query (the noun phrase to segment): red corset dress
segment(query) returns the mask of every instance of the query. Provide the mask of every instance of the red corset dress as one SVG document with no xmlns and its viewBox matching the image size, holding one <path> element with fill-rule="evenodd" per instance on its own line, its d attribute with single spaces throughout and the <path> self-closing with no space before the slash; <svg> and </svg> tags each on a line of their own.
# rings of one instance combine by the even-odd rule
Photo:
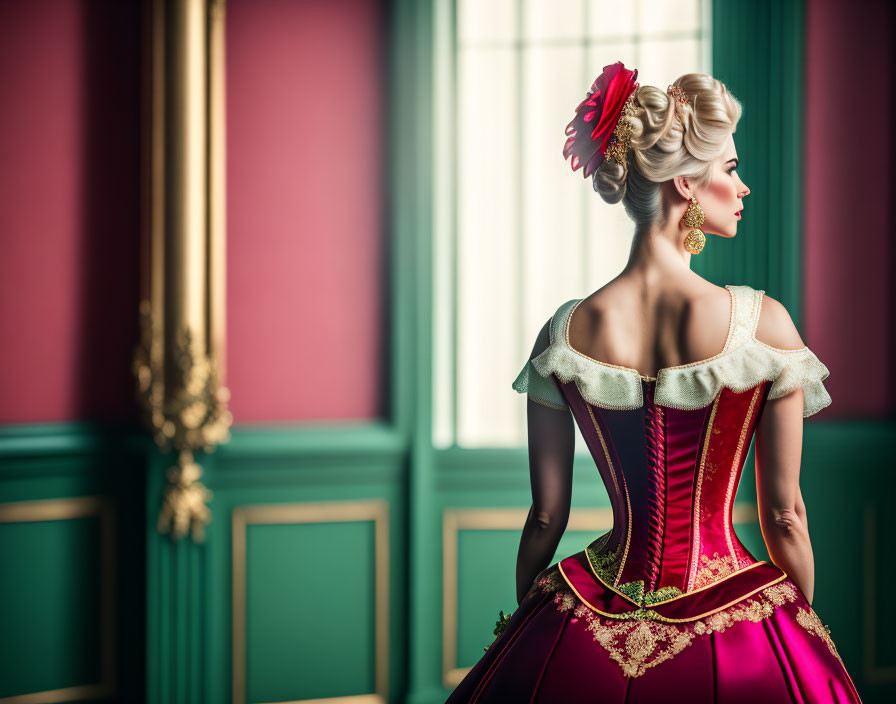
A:
<svg viewBox="0 0 896 704">
<path fill-rule="evenodd" d="M 696 363 L 661 369 L 655 379 L 630 368 L 598 362 L 569 345 L 569 320 L 580 300 L 570 300 L 558 309 L 512 387 L 545 405 L 571 411 L 595 462 L 611 501 L 615 525 L 581 552 L 562 559 L 541 573 L 501 634 L 453 692 L 447 702 L 583 702 L 633 704 L 645 702 L 794 703 L 861 702 L 828 631 L 797 585 L 776 564 L 755 559 L 732 529 L 732 509 L 745 458 L 765 402 L 802 386 L 805 418 L 832 401 L 822 383 L 829 371 L 807 347 L 785 351 L 764 344 L 754 336 L 764 291 L 729 284 L 732 311 L 726 344 L 719 354 Z"/>
</svg>

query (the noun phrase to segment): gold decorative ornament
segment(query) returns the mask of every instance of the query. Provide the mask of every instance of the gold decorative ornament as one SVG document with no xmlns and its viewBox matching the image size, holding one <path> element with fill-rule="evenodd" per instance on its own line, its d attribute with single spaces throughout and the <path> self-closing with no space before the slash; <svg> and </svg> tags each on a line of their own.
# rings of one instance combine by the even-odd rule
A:
<svg viewBox="0 0 896 704">
<path fill-rule="evenodd" d="M 158 447 L 191 451 L 201 449 L 211 451 L 214 446 L 229 439 L 229 426 L 233 418 L 226 409 L 229 398 L 229 390 L 219 384 L 218 366 L 215 359 L 199 352 L 190 329 L 183 327 L 174 342 L 174 353 L 168 371 L 168 384 L 166 390 L 162 337 L 152 333 L 158 327 L 149 302 L 145 300 L 140 303 L 141 342 L 135 351 L 133 371 L 137 381 L 137 397 Z"/>
<path fill-rule="evenodd" d="M 216 360 L 198 352 L 190 328 L 183 328 L 176 338 L 166 387 L 162 337 L 152 333 L 157 328 L 149 301 L 143 300 L 140 305 L 141 341 L 135 352 L 133 371 L 137 381 L 137 398 L 143 412 L 146 425 L 152 430 L 154 440 L 159 447 L 166 450 L 173 448 L 179 451 L 178 463 L 166 471 L 167 481 L 157 527 L 160 533 L 170 532 L 176 541 L 191 531 L 194 542 L 204 541 L 204 527 L 212 518 L 206 503 L 213 495 L 200 481 L 201 467 L 194 461 L 193 451 L 200 449 L 210 451 L 218 444 L 228 441 L 232 415 L 226 410 L 229 390 L 220 385 Z"/>
<path fill-rule="evenodd" d="M 627 169 L 627 154 L 633 133 L 633 125 L 628 116 L 635 114 L 636 109 L 634 104 L 635 94 L 640 84 L 635 84 L 633 92 L 625 101 L 618 121 L 605 155 L 606 159 L 615 161 Z"/>
<path fill-rule="evenodd" d="M 693 228 L 685 237 L 684 242 L 684 246 L 687 251 L 692 254 L 699 254 L 702 250 L 706 241 L 705 235 L 700 227 L 705 221 L 705 214 L 702 208 L 697 202 L 696 198 L 692 196 L 684 215 L 683 220 L 687 227 Z"/>
<path fill-rule="evenodd" d="M 678 102 L 684 104 L 690 104 L 687 96 L 682 89 L 678 86 L 670 84 L 667 89 L 667 93 L 671 96 Z"/>
<path fill-rule="evenodd" d="M 175 537 L 184 536 L 191 527 L 194 540 L 200 543 L 204 538 L 204 526 L 211 521 L 211 514 L 206 502 L 211 499 L 212 494 L 199 480 L 202 468 L 192 460 L 192 454 L 187 450 L 183 450 L 178 464 L 168 469 L 167 476 L 169 483 L 165 489 L 162 507 L 158 520 L 158 530 L 164 533 L 170 530 Z"/>
<path fill-rule="evenodd" d="M 177 451 L 177 463 L 167 470 L 157 528 L 177 541 L 190 531 L 195 542 L 204 540 L 204 527 L 212 518 L 207 502 L 212 495 L 199 480 L 203 471 L 193 454 L 200 450 L 209 452 L 228 439 L 232 416 L 226 409 L 230 394 L 222 382 L 224 371 L 225 310 L 224 29 L 224 0 L 195 0 L 169 3 L 156 0 L 147 3 L 149 24 L 145 86 L 148 122 L 143 149 L 147 174 L 143 180 L 142 267 L 140 305 L 140 340 L 134 352 L 132 370 L 136 379 L 136 395 L 146 423 L 160 449 Z"/>
</svg>

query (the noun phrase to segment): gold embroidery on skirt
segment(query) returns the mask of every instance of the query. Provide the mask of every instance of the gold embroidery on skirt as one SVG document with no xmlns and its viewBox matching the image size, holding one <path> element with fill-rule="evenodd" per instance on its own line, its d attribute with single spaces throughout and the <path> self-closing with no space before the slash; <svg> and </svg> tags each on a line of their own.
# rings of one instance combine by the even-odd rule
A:
<svg viewBox="0 0 896 704">
<path fill-rule="evenodd" d="M 796 617 L 797 622 L 804 628 L 811 633 L 821 638 L 826 644 L 831 653 L 843 664 L 843 661 L 837 650 L 830 634 L 830 628 L 822 623 L 821 619 L 810 606 L 808 612 L 800 607 Z"/>
<path fill-rule="evenodd" d="M 772 615 L 776 607 L 797 600 L 797 589 L 788 581 L 778 582 L 731 606 L 698 620 L 679 623 L 667 623 L 650 618 L 651 610 L 645 609 L 630 613 L 629 617 L 609 618 L 597 614 L 582 603 L 571 591 L 559 571 L 554 569 L 539 580 L 539 587 L 545 592 L 554 594 L 553 601 L 559 611 L 573 610 L 573 616 L 584 621 L 594 638 L 620 667 L 625 677 L 638 677 L 648 669 L 673 657 L 694 641 L 696 637 L 715 632 L 721 633 L 733 624 L 746 620 L 758 622 Z M 804 620 L 811 617 L 805 613 Z"/>
</svg>

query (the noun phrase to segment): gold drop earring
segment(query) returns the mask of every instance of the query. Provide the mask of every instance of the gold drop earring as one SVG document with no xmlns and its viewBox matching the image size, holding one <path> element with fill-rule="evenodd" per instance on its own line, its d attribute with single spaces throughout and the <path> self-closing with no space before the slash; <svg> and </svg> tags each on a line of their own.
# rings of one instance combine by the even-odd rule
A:
<svg viewBox="0 0 896 704">
<path fill-rule="evenodd" d="M 686 225 L 692 229 L 686 236 L 684 240 L 684 246 L 687 251 L 692 254 L 699 254 L 705 245 L 706 240 L 704 232 L 699 227 L 705 222 L 705 214 L 702 208 L 697 202 L 696 198 L 692 196 L 684 215 L 683 219 Z"/>
</svg>

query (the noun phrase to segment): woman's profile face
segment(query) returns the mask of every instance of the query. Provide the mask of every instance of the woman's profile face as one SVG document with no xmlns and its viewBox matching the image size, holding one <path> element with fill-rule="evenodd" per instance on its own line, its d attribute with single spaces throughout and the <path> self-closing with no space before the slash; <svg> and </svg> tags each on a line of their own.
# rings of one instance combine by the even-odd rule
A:
<svg viewBox="0 0 896 704">
<path fill-rule="evenodd" d="M 705 232 L 728 237 L 736 236 L 737 225 L 741 217 L 741 212 L 744 208 L 743 198 L 750 191 L 740 178 L 737 171 L 738 159 L 733 138 L 733 134 L 729 134 L 726 146 L 721 156 L 714 161 L 712 169 L 712 179 L 709 185 L 694 190 L 694 194 L 705 215 L 705 221 L 701 229 Z"/>
</svg>

